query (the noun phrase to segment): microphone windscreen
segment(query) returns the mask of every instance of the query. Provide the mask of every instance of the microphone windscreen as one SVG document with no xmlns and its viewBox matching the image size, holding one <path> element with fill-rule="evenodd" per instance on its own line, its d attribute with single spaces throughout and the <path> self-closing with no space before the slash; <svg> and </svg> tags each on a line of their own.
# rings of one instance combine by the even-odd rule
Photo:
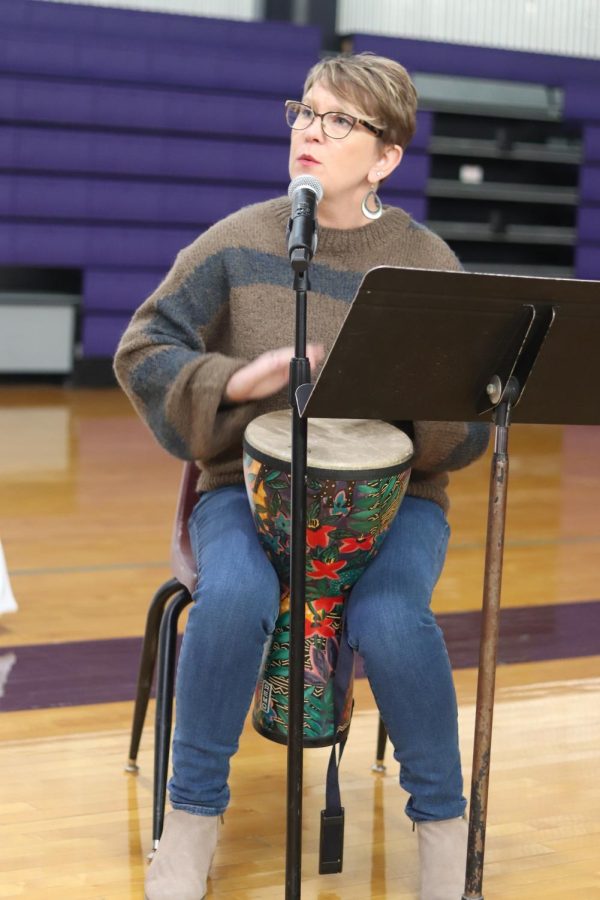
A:
<svg viewBox="0 0 600 900">
<path fill-rule="evenodd" d="M 300 175 L 293 179 L 288 188 L 288 197 L 292 198 L 296 190 L 305 188 L 314 192 L 316 196 L 317 203 L 319 203 L 323 196 L 323 187 L 318 179 L 309 175 Z"/>
</svg>

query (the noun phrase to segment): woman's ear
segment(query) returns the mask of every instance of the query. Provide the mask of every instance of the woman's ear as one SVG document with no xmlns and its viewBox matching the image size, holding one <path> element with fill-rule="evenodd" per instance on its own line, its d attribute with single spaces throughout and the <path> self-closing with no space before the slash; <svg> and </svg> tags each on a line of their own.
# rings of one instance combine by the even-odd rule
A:
<svg viewBox="0 0 600 900">
<path fill-rule="evenodd" d="M 401 162 L 403 155 L 403 150 L 400 145 L 388 145 L 384 147 L 378 159 L 369 170 L 368 179 L 371 183 L 379 182 L 389 177 Z"/>
</svg>

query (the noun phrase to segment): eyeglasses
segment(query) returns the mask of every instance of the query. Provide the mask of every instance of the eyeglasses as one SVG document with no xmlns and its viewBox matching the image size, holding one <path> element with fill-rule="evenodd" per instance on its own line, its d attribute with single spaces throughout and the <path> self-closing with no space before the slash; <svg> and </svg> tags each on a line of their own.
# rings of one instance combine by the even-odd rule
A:
<svg viewBox="0 0 600 900">
<path fill-rule="evenodd" d="M 289 127 L 295 130 L 303 130 L 309 127 L 316 117 L 320 118 L 322 129 L 325 135 L 334 139 L 342 139 L 348 136 L 356 124 L 361 124 L 372 133 L 378 137 L 382 137 L 383 131 L 366 121 L 342 112 L 333 111 L 322 114 L 318 114 L 309 106 L 297 101 L 287 100 L 285 104 L 286 120 Z"/>
</svg>

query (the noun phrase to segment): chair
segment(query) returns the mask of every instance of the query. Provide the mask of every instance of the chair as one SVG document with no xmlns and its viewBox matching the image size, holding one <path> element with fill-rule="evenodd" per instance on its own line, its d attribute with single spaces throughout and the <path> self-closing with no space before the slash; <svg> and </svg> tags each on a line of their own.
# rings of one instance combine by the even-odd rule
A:
<svg viewBox="0 0 600 900">
<path fill-rule="evenodd" d="M 197 500 L 196 485 L 198 474 L 195 464 L 188 461 L 183 469 L 176 510 L 171 545 L 171 568 L 174 575 L 155 592 L 148 611 L 139 668 L 128 761 L 125 771 L 138 773 L 137 757 L 151 690 L 155 667 L 158 660 L 156 694 L 154 768 L 152 841 L 153 851 L 157 848 L 163 826 L 172 719 L 178 620 L 183 609 L 191 602 L 197 579 L 197 574 L 189 537 L 187 522 Z"/>
<path fill-rule="evenodd" d="M 170 560 L 173 576 L 156 591 L 148 610 L 139 668 L 128 761 L 126 772 L 138 773 L 137 757 L 151 690 L 154 672 L 157 663 L 153 797 L 152 847 L 156 850 L 163 829 L 172 720 L 177 634 L 179 617 L 184 608 L 191 603 L 198 576 L 189 538 L 187 523 L 198 497 L 196 486 L 198 474 L 195 463 L 189 462 L 184 465 L 179 492 L 172 536 Z M 379 718 L 376 758 L 371 770 L 380 773 L 385 771 L 384 758 L 387 735 L 383 721 Z"/>
</svg>

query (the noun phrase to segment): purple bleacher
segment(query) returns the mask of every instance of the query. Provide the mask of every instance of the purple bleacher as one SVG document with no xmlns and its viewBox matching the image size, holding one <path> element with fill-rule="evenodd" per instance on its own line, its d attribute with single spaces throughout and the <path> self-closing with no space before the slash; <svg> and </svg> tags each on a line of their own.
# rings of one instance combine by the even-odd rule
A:
<svg viewBox="0 0 600 900">
<path fill-rule="evenodd" d="M 227 48 L 203 47 L 192 53 L 189 49 L 156 43 L 88 36 L 68 36 L 49 34 L 8 33 L 12 28 L 0 32 L 0 67 L 4 72 L 51 77 L 90 78 L 106 81 L 130 82 L 165 86 L 173 85 L 274 96 L 292 95 L 301 90 L 307 70 L 316 60 L 312 53 L 279 55 L 275 49 L 269 54 L 251 49 L 242 53 Z"/>
<path fill-rule="evenodd" d="M 236 96 L 190 91 L 168 90 L 138 85 L 111 85 L 60 80 L 49 82 L 39 79 L 4 76 L 0 75 L 0 118 L 14 122 L 37 122 L 55 125 L 70 124 L 131 130 L 142 129 L 172 132 L 221 135 L 249 135 L 265 138 L 277 138 L 287 141 L 289 130 L 285 123 L 282 99 Z M 410 148 L 427 149 L 431 132 L 432 114 L 426 111 L 418 113 L 418 129 Z"/>
<path fill-rule="evenodd" d="M 129 315 L 121 315 L 114 313 L 92 313 L 84 316 L 82 331 L 83 357 L 102 357 L 113 356 L 120 338 L 128 324 L 130 319 Z"/>
<path fill-rule="evenodd" d="M 288 178 L 288 143 L 258 142 L 240 142 L 197 138 L 98 132 L 26 127 L 21 128 L 5 127 L 0 132 L 0 170 L 63 172 L 78 174 L 126 175 L 140 177 L 236 181 L 240 183 L 284 184 Z M 396 189 L 420 189 L 425 187 L 429 161 L 424 153 L 408 153 L 389 183 Z"/>
<path fill-rule="evenodd" d="M 27 127 L 22 128 L 4 127 L 0 133 L 0 168 L 17 169 L 21 171 L 35 171 L 89 173 L 181 178 L 223 179 L 250 182 L 281 182 L 286 179 L 288 150 L 284 143 L 262 142 L 241 142 L 163 135 L 131 134 L 120 132 L 103 132 Z"/>
<path fill-rule="evenodd" d="M 576 273 L 578 277 L 600 279 L 600 204 L 600 189 L 600 125 L 587 123 L 583 130 L 583 160 L 580 172 L 580 199 L 581 205 L 578 211 L 578 246 L 576 254 Z"/>
<path fill-rule="evenodd" d="M 83 289 L 84 295 L 84 309 L 87 313 L 102 310 L 124 313 L 132 312 L 154 291 L 168 271 L 168 265 L 160 269 L 155 268 L 139 269 L 96 267 L 86 267 Z"/>
<path fill-rule="evenodd" d="M 156 286 L 182 247 L 192 242 L 206 227 L 239 207 L 283 193 L 287 185 L 288 130 L 284 122 L 283 99 L 300 95 L 306 72 L 318 57 L 321 41 L 319 29 L 278 22 L 243 22 L 24 0 L 0 1 L 0 118 L 5 123 L 0 130 L 0 265 L 80 267 L 84 272 L 83 331 L 85 353 L 110 353 L 133 308 Z"/>
<path fill-rule="evenodd" d="M 88 221 L 158 223 L 169 226 L 188 225 L 206 227 L 243 206 L 265 200 L 284 192 L 273 187 L 202 184 L 183 184 L 153 181 L 96 179 L 39 175 L 14 175 L 0 174 L 0 217 L 33 218 Z"/>
<path fill-rule="evenodd" d="M 0 4 L 0 25 L 50 31 L 123 37 L 129 36 L 146 40 L 173 41 L 197 45 L 205 44 L 234 47 L 247 50 L 248 46 L 271 53 L 275 48 L 280 52 L 293 53 L 300 49 L 317 57 L 321 41 L 320 29 L 281 22 L 251 22 L 205 18 L 187 15 L 161 13 L 77 4 L 50 3 L 33 0 L 11 0 Z"/>
<path fill-rule="evenodd" d="M 600 244 L 591 245 L 581 243 L 576 247 L 575 268 L 575 277 L 585 279 L 593 279 L 600 280 Z"/>
<path fill-rule="evenodd" d="M 410 215 L 419 223 L 423 223 L 426 218 L 427 212 L 427 202 L 424 193 L 420 194 L 398 193 L 390 191 L 383 187 L 381 193 L 381 198 L 384 204 L 400 207 Z"/>
<path fill-rule="evenodd" d="M 135 129 L 227 135 L 249 134 L 267 138 L 287 138 L 282 99 L 233 96 L 195 91 L 169 90 L 138 85 L 109 85 L 100 83 L 63 80 L 46 81 L 39 78 L 19 78 L 0 74 L 0 117 L 14 122 L 36 122 L 56 125 L 69 124 L 131 130 Z"/>
<path fill-rule="evenodd" d="M 580 173 L 580 199 L 581 205 L 578 211 L 578 246 L 576 254 L 576 273 L 578 277 L 600 279 L 600 125 L 586 124 L 583 133 L 584 152 Z"/>
<path fill-rule="evenodd" d="M 550 86 L 561 86 L 572 81 L 589 81 L 597 84 L 600 77 L 600 60 L 595 60 L 477 46 L 361 34 L 355 34 L 353 41 L 354 52 L 370 51 L 398 60 L 411 72 L 417 72 L 540 83 Z"/>
<path fill-rule="evenodd" d="M 0 218 L 36 219 L 108 223 L 137 223 L 141 225 L 190 226 L 203 229 L 240 208 L 284 194 L 286 185 L 282 181 L 280 190 L 275 187 L 240 187 L 233 185 L 170 184 L 166 182 L 119 181 L 106 179 L 88 180 L 77 178 L 50 177 L 46 175 L 14 176 L 0 174 Z M 385 202 L 404 205 L 411 200 L 409 212 L 417 218 L 425 216 L 424 185 L 419 188 L 409 177 L 394 190 L 392 183 L 381 192 Z M 413 169 L 406 160 L 403 171 L 410 174 Z"/>
<path fill-rule="evenodd" d="M 566 84 L 565 89 L 564 116 L 566 120 L 587 121 L 600 121 L 600 104 L 599 100 L 600 84 L 600 61 L 596 64 L 599 68 L 594 77 L 584 81 L 570 82 Z"/>
<path fill-rule="evenodd" d="M 583 166 L 580 174 L 580 198 L 582 202 L 589 203 L 600 203 L 600 163 L 596 165 L 587 164 Z"/>
<path fill-rule="evenodd" d="M 79 267 L 108 265 L 130 267 L 155 267 L 170 266 L 181 248 L 191 243 L 198 236 L 198 228 L 170 228 L 117 225 L 93 225 L 85 223 L 66 224 L 62 222 L 41 223 L 24 221 L 0 222 L 0 264 Z"/>
<path fill-rule="evenodd" d="M 584 130 L 584 152 L 583 154 L 585 163 L 595 162 L 600 163 L 600 126 L 592 125 L 587 125 Z"/>
<path fill-rule="evenodd" d="M 415 149 L 428 150 L 433 130 L 433 115 L 430 111 L 422 110 L 417 111 L 416 132 L 406 152 L 409 153 L 413 152 Z"/>
<path fill-rule="evenodd" d="M 596 206 L 583 206 L 578 209 L 578 236 L 581 243 L 591 245 L 596 244 L 600 254 L 600 205 Z"/>
</svg>

